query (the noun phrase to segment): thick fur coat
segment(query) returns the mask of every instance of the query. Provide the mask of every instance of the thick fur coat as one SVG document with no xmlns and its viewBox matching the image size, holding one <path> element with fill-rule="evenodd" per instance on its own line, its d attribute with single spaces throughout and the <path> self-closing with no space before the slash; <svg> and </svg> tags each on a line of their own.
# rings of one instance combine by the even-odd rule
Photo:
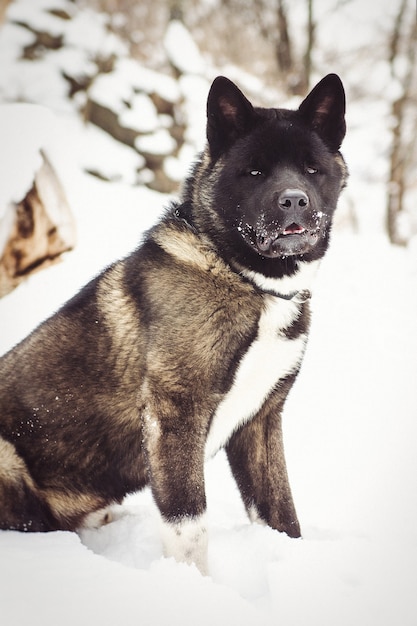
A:
<svg viewBox="0 0 417 626">
<path fill-rule="evenodd" d="M 197 564 L 203 573 L 207 571 L 206 551 L 204 461 L 224 447 L 250 518 L 297 538 L 300 530 L 291 494 L 284 456 L 281 417 L 285 400 L 301 366 L 309 329 L 309 295 L 315 271 L 328 246 L 333 214 L 346 178 L 346 167 L 339 150 L 345 132 L 343 87 L 337 75 L 328 75 L 312 91 L 297 110 L 254 108 L 237 87 L 223 76 L 216 79 L 210 90 L 207 107 L 207 146 L 185 184 L 181 202 L 170 207 L 161 221 L 148 232 L 138 250 L 108 268 L 0 361 L 0 528 L 27 531 L 71 530 L 106 518 L 107 507 L 149 484 L 161 515 L 165 555 Z"/>
</svg>

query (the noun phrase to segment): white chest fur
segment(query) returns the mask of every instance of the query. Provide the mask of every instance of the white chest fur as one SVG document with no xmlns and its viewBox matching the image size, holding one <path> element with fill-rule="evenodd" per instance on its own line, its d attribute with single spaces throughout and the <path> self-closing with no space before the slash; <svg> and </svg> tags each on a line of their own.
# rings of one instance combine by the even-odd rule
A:
<svg viewBox="0 0 417 626">
<path fill-rule="evenodd" d="M 251 419 L 262 406 L 268 395 L 279 380 L 295 371 L 301 362 L 306 342 L 306 336 L 302 335 L 295 339 L 291 340 L 285 337 L 280 330 L 290 325 L 297 317 L 299 313 L 299 309 L 296 303 L 272 296 L 269 296 L 267 305 L 260 318 L 257 336 L 241 360 L 236 372 L 232 386 L 219 405 L 213 418 L 206 443 L 206 458 L 210 457 L 226 444 L 232 433 L 242 424 Z"/>
</svg>

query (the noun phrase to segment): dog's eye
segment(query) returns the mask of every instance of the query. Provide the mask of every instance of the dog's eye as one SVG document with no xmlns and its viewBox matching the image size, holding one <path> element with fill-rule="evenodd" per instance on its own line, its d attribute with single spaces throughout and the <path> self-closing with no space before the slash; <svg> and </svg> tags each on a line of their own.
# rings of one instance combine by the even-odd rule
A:
<svg viewBox="0 0 417 626">
<path fill-rule="evenodd" d="M 305 169 L 306 173 L 310 174 L 314 174 L 318 173 L 318 169 L 311 166 L 307 166 Z"/>
<path fill-rule="evenodd" d="M 262 172 L 260 170 L 254 169 L 252 170 L 250 170 L 249 174 L 252 176 L 258 176 L 262 175 Z"/>
</svg>

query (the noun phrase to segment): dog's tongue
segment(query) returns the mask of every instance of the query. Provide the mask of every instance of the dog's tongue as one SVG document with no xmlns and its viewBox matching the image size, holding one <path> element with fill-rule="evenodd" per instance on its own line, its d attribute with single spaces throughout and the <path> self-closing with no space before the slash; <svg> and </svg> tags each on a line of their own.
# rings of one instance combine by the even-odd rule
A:
<svg viewBox="0 0 417 626">
<path fill-rule="evenodd" d="M 292 223 L 284 229 L 283 234 L 284 235 L 296 234 L 300 234 L 304 232 L 304 228 L 298 224 L 294 223 Z"/>
</svg>

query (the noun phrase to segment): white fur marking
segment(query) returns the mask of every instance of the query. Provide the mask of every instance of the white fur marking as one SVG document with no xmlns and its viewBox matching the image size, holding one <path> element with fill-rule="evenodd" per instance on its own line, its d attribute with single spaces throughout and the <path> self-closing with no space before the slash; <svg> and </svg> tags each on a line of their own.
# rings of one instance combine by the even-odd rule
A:
<svg viewBox="0 0 417 626">
<path fill-rule="evenodd" d="M 275 385 L 279 380 L 295 371 L 301 361 L 304 351 L 307 336 L 302 335 L 296 339 L 290 340 L 278 332 L 289 325 L 297 318 L 299 310 L 295 303 L 270 296 L 267 307 L 260 317 L 257 337 L 241 360 L 236 372 L 232 387 L 220 403 L 212 420 L 206 444 L 206 458 L 209 458 L 225 445 L 231 435 L 239 426 L 247 421 L 256 414 Z"/>
<path fill-rule="evenodd" d="M 280 278 L 270 278 L 256 272 L 249 270 L 242 270 L 242 274 L 252 282 L 256 284 L 261 290 L 272 291 L 284 295 L 288 295 L 294 292 L 311 289 L 312 283 L 315 277 L 320 264 L 320 260 L 312 262 L 300 262 L 298 272 L 291 276 L 287 276 Z"/>
<path fill-rule="evenodd" d="M 196 565 L 202 574 L 206 575 L 208 573 L 207 560 L 207 534 L 205 522 L 205 515 L 193 518 L 185 518 L 177 522 L 168 522 L 162 519 L 161 537 L 162 537 L 164 556 L 174 558 L 178 561 Z"/>
</svg>

